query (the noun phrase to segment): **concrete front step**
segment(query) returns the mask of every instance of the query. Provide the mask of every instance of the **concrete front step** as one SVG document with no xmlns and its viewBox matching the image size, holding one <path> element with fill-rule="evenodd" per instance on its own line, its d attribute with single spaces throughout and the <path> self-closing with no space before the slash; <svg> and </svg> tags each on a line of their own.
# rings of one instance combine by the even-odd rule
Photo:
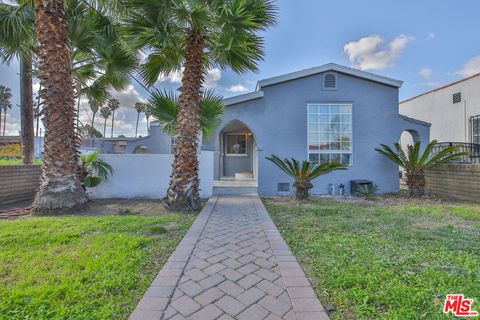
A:
<svg viewBox="0 0 480 320">
<path fill-rule="evenodd" d="M 251 186 L 245 187 L 239 187 L 219 186 L 214 186 L 213 189 L 213 195 L 257 195 L 258 193 L 258 187 L 249 187 Z"/>
</svg>

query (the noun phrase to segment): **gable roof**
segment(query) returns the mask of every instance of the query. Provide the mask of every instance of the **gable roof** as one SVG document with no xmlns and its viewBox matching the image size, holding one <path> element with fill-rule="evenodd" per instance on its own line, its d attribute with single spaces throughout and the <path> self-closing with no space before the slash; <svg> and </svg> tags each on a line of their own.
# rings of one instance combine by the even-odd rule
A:
<svg viewBox="0 0 480 320">
<path fill-rule="evenodd" d="M 480 73 L 477 73 L 465 78 L 451 83 L 432 90 L 428 91 L 412 97 L 400 102 L 400 104 L 405 103 L 409 101 L 413 100 L 422 96 L 427 95 L 434 92 L 442 90 L 455 85 L 463 82 L 469 80 L 478 76 L 480 76 Z"/>
<path fill-rule="evenodd" d="M 403 81 L 398 80 L 368 72 L 340 65 L 333 63 L 329 63 L 324 65 L 302 70 L 266 79 L 260 80 L 257 84 L 257 91 L 262 89 L 262 87 L 268 86 L 305 77 L 321 73 L 330 71 L 334 71 L 352 76 L 369 80 L 391 86 L 399 88 L 403 85 Z"/>
<path fill-rule="evenodd" d="M 376 82 L 398 88 L 402 87 L 403 81 L 394 79 L 368 72 L 351 68 L 333 63 L 323 65 L 298 71 L 270 78 L 265 79 L 258 81 L 254 92 L 252 92 L 227 98 L 223 100 L 224 105 L 228 106 L 255 99 L 262 98 L 263 94 L 262 88 L 280 83 L 302 78 L 329 71 L 333 71 Z"/>
</svg>

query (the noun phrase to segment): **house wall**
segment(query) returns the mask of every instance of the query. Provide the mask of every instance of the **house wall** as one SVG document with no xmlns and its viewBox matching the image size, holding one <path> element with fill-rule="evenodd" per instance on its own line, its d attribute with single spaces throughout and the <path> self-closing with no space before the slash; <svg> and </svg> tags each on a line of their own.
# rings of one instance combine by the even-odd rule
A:
<svg viewBox="0 0 480 320">
<path fill-rule="evenodd" d="M 113 166 L 114 173 L 107 182 L 104 182 L 97 187 L 89 189 L 89 195 L 93 198 L 141 198 L 160 199 L 165 197 L 169 184 L 172 167 L 173 155 L 168 154 L 102 154 L 100 157 Z M 213 186 L 213 152 L 204 151 L 199 154 L 200 169 L 199 167 L 201 197 L 208 197 L 212 194 Z"/>
<path fill-rule="evenodd" d="M 312 193 L 323 194 L 328 192 L 328 184 L 333 183 L 338 191 L 339 184 L 344 184 L 348 193 L 350 189 L 350 179 L 368 179 L 379 185 L 381 192 L 399 192 L 398 166 L 374 151 L 382 143 L 390 145 L 399 140 L 402 132 L 407 129 L 416 130 L 424 141 L 428 141 L 428 127 L 401 119 L 398 114 L 398 89 L 390 86 L 336 72 L 338 90 L 323 90 L 323 73 L 262 88 L 265 97 L 228 106 L 217 132 L 233 120 L 240 120 L 251 129 L 257 143 L 258 159 L 258 185 L 260 194 L 269 195 L 277 194 L 277 183 L 292 182 L 292 179 L 264 157 L 274 154 L 280 157 L 293 157 L 299 160 L 308 159 L 307 140 L 307 103 L 353 103 L 353 164 L 345 171 L 332 172 L 315 180 Z M 212 139 L 204 142 L 204 149 L 214 151 L 219 134 L 215 134 Z"/>
<path fill-rule="evenodd" d="M 469 119 L 471 116 L 480 115 L 480 76 L 467 80 L 445 88 L 416 98 L 412 100 L 401 103 L 399 108 L 401 114 L 431 123 L 430 138 L 439 140 L 441 142 L 470 142 L 470 136 Z M 460 91 L 462 95 L 462 102 L 454 104 L 452 95 Z"/>
</svg>

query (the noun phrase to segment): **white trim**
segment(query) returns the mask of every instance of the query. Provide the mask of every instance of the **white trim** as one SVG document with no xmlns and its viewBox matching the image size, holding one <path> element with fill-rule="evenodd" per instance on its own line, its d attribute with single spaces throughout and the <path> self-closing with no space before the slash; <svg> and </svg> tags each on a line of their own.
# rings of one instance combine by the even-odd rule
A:
<svg viewBox="0 0 480 320">
<path fill-rule="evenodd" d="M 331 71 L 335 71 L 349 75 L 373 81 L 398 88 L 402 87 L 403 81 L 398 80 L 367 72 L 332 63 L 291 73 L 286 74 L 262 80 L 260 80 L 257 84 L 256 90 L 259 91 L 264 87 L 309 76 L 324 72 Z"/>
<path fill-rule="evenodd" d="M 237 133 L 234 132 L 230 133 L 226 133 L 223 135 L 228 136 L 241 136 L 241 135 L 245 136 L 245 149 L 246 153 L 241 153 L 237 154 L 231 153 L 227 153 L 227 139 L 225 139 L 224 146 L 224 152 L 225 156 L 230 157 L 248 157 L 248 133 Z"/>
<path fill-rule="evenodd" d="M 232 105 L 251 100 L 262 98 L 264 95 L 263 91 L 254 91 L 256 92 L 252 92 L 228 98 L 222 100 L 222 102 L 224 106 L 228 106 Z"/>
<path fill-rule="evenodd" d="M 307 106 L 306 112 L 307 126 L 307 140 L 306 138 L 307 143 L 306 147 L 307 151 L 307 161 L 311 161 L 309 155 L 312 154 L 350 154 L 350 163 L 346 166 L 353 166 L 354 162 L 354 133 L 353 114 L 354 110 L 352 102 L 347 103 L 343 103 L 335 102 L 337 103 L 319 102 L 309 102 L 305 105 Z M 309 106 L 319 106 L 321 105 L 328 106 L 336 105 L 340 106 L 345 105 L 351 105 L 351 113 L 350 115 L 351 119 L 350 123 L 352 136 L 351 139 L 351 149 L 347 151 L 341 150 L 327 150 L 315 152 L 311 152 L 309 149 L 309 136 L 310 132 L 309 127 Z"/>
</svg>

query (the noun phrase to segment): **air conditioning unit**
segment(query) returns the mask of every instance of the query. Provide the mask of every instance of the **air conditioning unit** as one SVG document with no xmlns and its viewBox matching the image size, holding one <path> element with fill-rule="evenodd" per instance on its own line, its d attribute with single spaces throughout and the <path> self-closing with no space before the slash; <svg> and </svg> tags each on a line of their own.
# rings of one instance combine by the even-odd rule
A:
<svg viewBox="0 0 480 320">
<path fill-rule="evenodd" d="M 373 188 L 373 182 L 369 180 L 351 180 L 351 187 L 350 192 L 351 190 L 351 195 L 355 195 L 354 196 L 358 195 L 360 188 L 362 188 L 366 186 L 370 189 Z"/>
</svg>

